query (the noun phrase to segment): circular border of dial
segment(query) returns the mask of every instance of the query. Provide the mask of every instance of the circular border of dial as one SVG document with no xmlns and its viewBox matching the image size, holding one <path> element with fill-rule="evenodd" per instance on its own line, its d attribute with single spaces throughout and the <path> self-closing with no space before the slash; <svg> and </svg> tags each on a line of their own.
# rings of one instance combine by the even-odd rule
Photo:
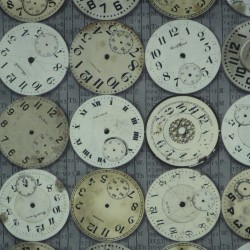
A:
<svg viewBox="0 0 250 250">
<path fill-rule="evenodd" d="M 100 250 L 104 249 L 111 250 L 130 250 L 130 249 L 126 247 L 116 243 L 98 243 L 100 244 L 96 244 L 91 246 L 84 250 Z"/>
<path fill-rule="evenodd" d="M 250 17 L 250 8 L 249 1 L 247 0 L 238 1 L 232 0 L 227 0 L 227 2 L 230 6 L 233 9 L 237 12 L 248 17 Z"/>
<path fill-rule="evenodd" d="M 181 243 L 177 243 L 169 245 L 163 248 L 162 250 L 207 250 L 207 249 L 199 245 L 192 243 L 188 242 L 185 242 Z"/>
<path fill-rule="evenodd" d="M 249 250 L 250 248 L 250 242 L 245 244 L 244 245 L 237 249 L 238 250 Z"/>
<path fill-rule="evenodd" d="M 25 250 L 23 249 L 31 250 L 35 248 L 41 250 L 55 250 L 55 249 L 46 244 L 38 242 L 22 242 L 24 243 L 20 243 L 12 247 L 10 250 Z"/>
</svg>

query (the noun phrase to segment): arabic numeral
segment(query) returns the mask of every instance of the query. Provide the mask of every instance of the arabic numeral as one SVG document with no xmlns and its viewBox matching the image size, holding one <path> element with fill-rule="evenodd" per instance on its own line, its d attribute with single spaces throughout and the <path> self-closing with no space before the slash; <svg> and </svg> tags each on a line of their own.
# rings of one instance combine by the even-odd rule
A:
<svg viewBox="0 0 250 250">
<path fill-rule="evenodd" d="M 88 2 L 87 0 L 87 4 L 90 10 L 94 9 L 95 7 L 96 9 L 96 5 L 93 0 L 89 0 Z"/>
<path fill-rule="evenodd" d="M 123 9 L 123 8 L 120 2 L 118 1 L 117 1 L 113 3 L 114 6 L 117 11 L 118 11 L 122 9 Z"/>
<path fill-rule="evenodd" d="M 157 63 L 156 61 L 156 65 L 155 63 L 157 70 L 161 70 L 162 68 L 162 63 L 158 61 Z"/>
<path fill-rule="evenodd" d="M 128 82 L 132 77 L 131 73 L 127 72 L 125 73 L 121 76 L 121 80 L 124 82 Z"/>
<path fill-rule="evenodd" d="M 172 13 L 173 12 L 177 12 L 180 7 L 177 3 L 173 8 L 171 8 Z"/>
<path fill-rule="evenodd" d="M 198 2 L 197 5 L 198 7 L 202 8 L 205 4 L 206 3 L 205 0 L 202 0 Z"/>
<path fill-rule="evenodd" d="M 161 51 L 159 49 L 155 49 L 155 50 L 151 52 L 151 54 L 153 58 L 154 59 L 159 58 L 161 55 Z"/>
<path fill-rule="evenodd" d="M 14 8 L 14 4 L 13 4 L 12 0 L 8 0 L 7 2 L 7 6 L 9 9 L 13 9 Z"/>
<path fill-rule="evenodd" d="M 133 211 L 135 211 L 138 207 L 138 203 L 133 203 L 131 209 Z"/>
<path fill-rule="evenodd" d="M 17 219 L 14 219 L 13 222 L 14 225 L 17 226 L 20 224 Z"/>
<path fill-rule="evenodd" d="M 10 156 L 10 157 L 14 155 L 16 151 L 13 149 L 12 149 L 8 152 L 8 156 Z"/>
<path fill-rule="evenodd" d="M 193 235 L 193 232 L 190 230 L 189 230 L 185 232 L 185 236 L 186 234 L 189 238 L 190 237 Z"/>
<path fill-rule="evenodd" d="M 133 71 L 137 68 L 139 67 L 139 63 L 135 60 L 132 60 L 128 67 L 131 71 Z"/>
<path fill-rule="evenodd" d="M 165 81 L 169 81 L 171 78 L 168 72 L 164 72 L 163 75 L 164 82 Z"/>
<path fill-rule="evenodd" d="M 125 228 L 125 227 L 121 225 L 117 225 L 115 228 L 115 231 L 120 233 L 121 235 L 122 233 Z"/>
<path fill-rule="evenodd" d="M 56 71 L 57 71 L 63 67 L 64 66 L 60 63 L 57 63 L 56 66 L 53 67 L 53 70 Z"/>
<path fill-rule="evenodd" d="M 202 31 L 200 31 L 200 33 L 199 31 L 197 35 L 200 39 L 200 41 L 206 40 L 205 39 L 205 33 Z"/>
<path fill-rule="evenodd" d="M 179 33 L 178 28 L 177 27 L 173 27 L 173 28 L 169 30 L 170 36 L 173 37 L 178 35 Z"/>
<path fill-rule="evenodd" d="M 206 228 L 206 224 L 204 223 L 202 223 L 197 225 L 199 226 L 197 227 L 202 228 Z"/>
<path fill-rule="evenodd" d="M 134 216 L 132 216 L 128 218 L 128 222 L 129 224 L 133 224 L 134 222 Z"/>
<path fill-rule="evenodd" d="M 173 227 L 169 228 L 169 230 L 171 234 L 172 235 L 177 233 L 177 228 L 176 227 Z"/>
<path fill-rule="evenodd" d="M 242 147 L 239 145 L 238 144 L 235 148 L 236 153 L 237 152 L 241 152 L 242 151 Z"/>
<path fill-rule="evenodd" d="M 208 42 L 204 44 L 205 46 L 205 51 L 208 52 L 211 50 L 211 47 Z"/>
<path fill-rule="evenodd" d="M 1 127 L 6 127 L 7 124 L 8 126 L 8 121 L 7 120 L 3 120 L 1 123 Z"/>
</svg>

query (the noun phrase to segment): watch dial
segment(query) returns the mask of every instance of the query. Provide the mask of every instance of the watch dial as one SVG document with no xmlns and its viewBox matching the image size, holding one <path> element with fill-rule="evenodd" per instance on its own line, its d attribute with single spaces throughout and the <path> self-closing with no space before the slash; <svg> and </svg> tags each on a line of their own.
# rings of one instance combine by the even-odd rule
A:
<svg viewBox="0 0 250 250">
<path fill-rule="evenodd" d="M 244 245 L 239 248 L 238 250 L 249 250 L 250 248 L 250 243 L 248 243 Z"/>
<path fill-rule="evenodd" d="M 161 250 L 205 250 L 207 249 L 203 247 L 195 244 L 193 243 L 175 243 L 177 244 L 172 244 L 168 246 L 167 246 Z"/>
<path fill-rule="evenodd" d="M 95 245 L 94 245 L 87 248 L 86 250 L 129 250 L 128 248 L 116 243 L 100 243 Z"/>
<path fill-rule="evenodd" d="M 16 245 L 11 248 L 11 250 L 53 250 L 55 249 L 43 243 L 35 242 L 24 242 L 26 243 L 21 243 Z"/>
<path fill-rule="evenodd" d="M 82 86 L 95 93 L 102 94 L 114 94 L 123 91 L 133 85 L 140 75 L 142 71 L 144 63 L 144 50 L 141 42 L 133 30 L 121 23 L 110 21 L 91 23 L 82 29 L 75 38 L 71 46 L 70 53 L 70 64 L 73 75 Z"/>
<path fill-rule="evenodd" d="M 200 23 L 188 20 L 176 20 L 165 24 L 156 30 L 151 37 L 147 45 L 145 54 L 146 66 L 149 73 L 154 82 L 162 88 L 170 92 L 177 93 L 193 93 L 207 86 L 215 77 L 219 69 L 221 61 L 221 53 L 220 46 L 215 36 L 210 30 Z"/>
<path fill-rule="evenodd" d="M 210 179 L 197 171 L 189 169 L 175 169 L 164 173 L 153 182 L 148 191 L 145 202 L 146 213 L 149 221 L 155 230 L 167 238 L 177 241 L 192 241 L 202 237 L 208 233 L 214 226 L 218 219 L 220 212 L 220 197 L 217 189 Z"/>
<path fill-rule="evenodd" d="M 4 84 L 16 93 L 24 95 L 40 95 L 52 90 L 62 81 L 66 73 L 68 66 L 68 50 L 65 42 L 58 32 L 45 24 L 37 23 L 25 23 L 27 24 L 22 24 L 15 27 L 5 34 L 0 43 L 0 77 Z"/>
<path fill-rule="evenodd" d="M 144 212 L 144 200 L 142 191 L 136 182 L 129 176 L 121 171 L 113 170 L 100 170 L 89 173 L 78 182 L 73 191 L 71 199 L 71 210 L 74 221 L 82 232 L 93 239 L 100 241 L 115 241 L 123 239 L 135 231 L 142 219 Z"/>
<path fill-rule="evenodd" d="M 17 238 L 28 241 L 41 241 L 49 238 L 59 232 L 64 225 L 68 217 L 69 211 L 69 199 L 67 191 L 61 182 L 53 175 L 45 171 L 33 169 L 31 170 L 25 170 L 11 176 L 3 185 L 0 191 L 0 203 L 1 205 L 0 210 L 2 221 L 9 232 Z M 19 180 L 31 179 L 35 180 L 35 187 L 33 182 Z M 35 189 L 31 194 L 27 194 L 27 189 Z"/>
<path fill-rule="evenodd" d="M 250 15 L 250 2 L 247 0 L 242 0 L 238 1 L 234 0 L 227 0 L 228 3 L 233 9 L 239 13 L 249 17 Z"/>
</svg>

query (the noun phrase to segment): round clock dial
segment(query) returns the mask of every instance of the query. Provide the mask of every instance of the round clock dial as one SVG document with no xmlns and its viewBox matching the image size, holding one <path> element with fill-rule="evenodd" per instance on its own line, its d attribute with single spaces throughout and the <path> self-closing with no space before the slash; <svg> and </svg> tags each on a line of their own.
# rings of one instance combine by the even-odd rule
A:
<svg viewBox="0 0 250 250">
<path fill-rule="evenodd" d="M 224 116 L 222 123 L 222 138 L 224 145 L 231 156 L 238 161 L 245 165 L 250 166 L 250 152 L 249 154 L 250 144 L 249 140 L 250 138 L 249 132 L 250 126 L 250 95 L 248 95 L 243 97 L 234 103 L 228 110 Z"/>
<path fill-rule="evenodd" d="M 163 161 L 171 165 L 179 167 L 184 166 L 193 167 L 205 161 L 215 149 L 218 140 L 219 130 L 217 119 L 211 109 L 204 103 L 198 99 L 187 96 L 176 96 L 164 100 L 155 107 L 148 118 L 146 133 L 148 143 L 151 149 L 156 156 Z"/>
<path fill-rule="evenodd" d="M 168 246 L 167 246 L 161 250 L 205 250 L 207 249 L 203 247 L 195 244 L 193 243 L 175 243 L 177 244 L 172 244 Z"/>
<path fill-rule="evenodd" d="M 250 248 L 250 243 L 248 243 L 244 245 L 239 248 L 238 250 L 249 250 Z"/>
<path fill-rule="evenodd" d="M 125 0 L 127 1 L 117 0 L 106 1 L 102 0 L 90 0 L 86 1 L 78 0 L 73 0 L 76 6 L 85 14 L 93 18 L 101 20 L 111 20 L 119 18 L 125 15 L 131 11 L 138 4 L 139 0 Z"/>
<path fill-rule="evenodd" d="M 87 248 L 86 250 L 129 250 L 128 248 L 116 243 L 100 243 L 95 245 L 94 245 Z"/>
<path fill-rule="evenodd" d="M 52 0 L 54 1 L 48 0 L 14 0 L 8 1 L 4 0 L 0 0 L 0 5 L 5 12 L 12 17 L 20 21 L 29 22 L 34 22 L 43 20 L 51 16 L 56 12 L 57 12 L 64 2 L 64 0 Z"/>
<path fill-rule="evenodd" d="M 238 1 L 232 0 L 227 0 L 228 4 L 236 11 L 239 13 L 249 17 L 250 15 L 250 2 L 247 0 L 242 0 Z"/>
<path fill-rule="evenodd" d="M 68 124 L 67 119 L 62 110 L 53 102 L 46 98 L 40 97 L 26 97 L 18 99 L 7 107 L 0 117 L 0 148 L 5 157 L 13 163 L 18 166 L 26 168 L 38 168 L 47 166 L 59 158 L 66 147 L 69 138 L 68 131 Z M 34 183 L 33 178 L 28 178 L 19 180 L 21 185 L 23 182 Z M 28 189 L 23 192 L 27 193 L 32 192 L 32 189 Z"/>
<path fill-rule="evenodd" d="M 187 1 L 183 0 L 149 0 L 156 10 L 163 14 L 172 18 L 193 18 L 198 16 L 204 13 L 205 12 L 214 4 L 215 0 L 206 0 L 208 1 L 200 0 L 191 0 Z"/>
<path fill-rule="evenodd" d="M 246 239 L 250 239 L 250 220 L 249 216 L 250 212 L 250 170 L 246 170 L 241 172 L 232 178 L 226 187 L 223 193 L 222 198 L 222 213 L 225 221 L 232 231 L 241 237 Z"/>
<path fill-rule="evenodd" d="M 91 91 L 100 94 L 112 94 L 120 92 L 130 87 L 139 77 L 142 71 L 144 63 L 144 50 L 141 42 L 136 34 L 127 26 L 121 23 L 110 21 L 90 23 L 80 31 L 72 43 L 70 51 L 70 65 L 74 76 L 81 85 Z"/>
<path fill-rule="evenodd" d="M 37 242 L 24 242 L 26 243 L 21 243 L 12 247 L 11 250 L 53 250 L 55 249 L 51 247 L 46 244 Z"/>
<path fill-rule="evenodd" d="M 213 228 L 219 216 L 220 210 L 220 197 L 218 191 L 215 186 L 209 178 L 194 170 L 188 169 L 174 169 L 176 170 L 167 171 L 155 180 L 149 189 L 145 200 L 146 214 L 151 224 L 156 231 L 167 238 L 178 241 L 192 241 L 204 236 Z M 209 195 L 205 195 L 205 193 L 209 193 Z"/>
<path fill-rule="evenodd" d="M 1 217 L 3 223 L 9 232 L 17 238 L 28 241 L 41 241 L 49 238 L 59 232 L 64 225 L 68 217 L 69 211 L 69 199 L 67 191 L 61 182 L 53 175 L 43 170 L 30 169 L 28 170 L 24 170 L 13 175 L 5 182 L 0 191 Z M 32 178 L 35 182 L 35 190 L 30 195 L 20 192 L 20 188 L 17 184 L 19 180 L 26 178 Z M 25 190 L 29 188 L 29 185 L 33 186 L 33 183 L 26 182 L 28 183 L 23 183 L 21 189 Z"/>
<path fill-rule="evenodd" d="M 144 213 L 144 200 L 142 191 L 136 182 L 129 176 L 121 171 L 111 170 L 100 170 L 89 173 L 78 182 L 73 191 L 71 200 L 72 216 L 75 222 L 82 232 L 94 239 L 100 241 L 115 241 L 120 240 L 128 236 L 137 228 L 141 221 Z"/>
<path fill-rule="evenodd" d="M 68 66 L 68 50 L 65 42 L 58 32 L 45 24 L 37 23 L 25 23 L 27 24 L 22 24 L 15 27 L 5 34 L 0 43 L 0 77 L 4 84 L 16 93 L 24 95 L 41 95 L 55 88 L 63 79 L 66 73 Z"/>
<path fill-rule="evenodd" d="M 81 105 L 75 113 L 70 124 L 70 137 L 72 146 L 81 159 L 82 159 L 91 165 L 102 168 L 110 168 L 120 166 L 131 160 L 139 151 L 142 145 L 144 137 L 144 124 L 141 116 L 135 107 L 130 103 L 124 99 L 119 97 L 108 95 L 93 97 Z"/>
<path fill-rule="evenodd" d="M 221 53 L 220 46 L 215 36 L 209 29 L 197 22 L 186 20 L 176 20 L 165 24 L 156 30 L 147 44 L 145 56 L 146 66 L 149 73 L 154 82 L 162 88 L 173 93 L 190 93 L 195 92 L 207 86 L 213 79 L 216 75 L 219 69 L 221 61 Z"/>
</svg>

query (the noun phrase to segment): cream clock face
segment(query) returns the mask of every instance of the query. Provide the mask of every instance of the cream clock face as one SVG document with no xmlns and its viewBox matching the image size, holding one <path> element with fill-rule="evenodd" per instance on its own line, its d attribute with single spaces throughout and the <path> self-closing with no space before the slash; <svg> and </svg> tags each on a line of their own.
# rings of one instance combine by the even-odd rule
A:
<svg viewBox="0 0 250 250">
<path fill-rule="evenodd" d="M 27 241 L 41 241 L 49 238 L 59 232 L 64 225 L 69 215 L 69 199 L 67 191 L 63 185 L 54 175 L 42 170 L 33 169 L 31 170 L 24 170 L 13 175 L 2 185 L 0 192 L 0 214 L 2 222 L 9 232 L 17 238 Z M 51 248 L 43 248 L 47 250 Z"/>
<path fill-rule="evenodd" d="M 83 177 L 76 185 L 73 191 L 71 199 L 71 211 L 74 221 L 82 232 L 93 239 L 104 242 L 121 240 L 134 232 L 141 222 L 144 212 L 144 200 L 142 191 L 136 182 L 129 176 L 121 171 L 113 170 L 99 170 L 90 173 Z"/>
<path fill-rule="evenodd" d="M 219 130 L 217 119 L 211 109 L 204 103 L 198 99 L 187 96 L 177 96 L 166 99 L 161 102 L 152 110 L 147 122 L 146 134 L 148 143 L 155 156 L 166 163 L 178 167 L 192 167 L 202 163 L 207 160 L 207 159 L 215 149 L 218 140 Z"/>
<path fill-rule="evenodd" d="M 26 243 L 21 243 L 16 245 L 11 248 L 11 250 L 53 250 L 55 249 L 51 247 L 46 244 L 37 242 L 24 242 Z"/>
<path fill-rule="evenodd" d="M 202 237 L 208 233 L 214 226 L 218 219 L 220 212 L 220 197 L 217 189 L 210 179 L 197 171 L 189 169 L 175 169 L 164 173 L 153 182 L 148 191 L 145 202 L 145 208 L 148 219 L 155 230 L 162 235 L 172 240 L 179 241 L 192 241 Z"/>
<path fill-rule="evenodd" d="M 166 23 L 155 31 L 149 40 L 146 49 L 145 55 L 146 67 L 153 81 L 162 88 L 170 92 L 187 94 L 195 92 L 207 86 L 215 77 L 219 69 L 221 61 L 221 52 L 219 43 L 214 35 L 209 29 L 197 22 L 186 20 L 177 20 Z"/>
<path fill-rule="evenodd" d="M 29 22 L 34 22 L 43 20 L 51 16 L 56 12 L 57 12 L 64 2 L 64 0 L 0 0 L 0 5 L 5 12 L 12 17 L 20 21 Z"/>
<path fill-rule="evenodd" d="M 250 216 L 249 218 L 250 210 L 250 170 L 246 170 L 241 172 L 232 178 L 226 187 L 223 193 L 222 200 L 222 213 L 225 221 L 232 231 L 241 237 L 246 239 L 250 239 Z"/>
<path fill-rule="evenodd" d="M 47 166 L 57 160 L 61 155 L 65 149 L 69 138 L 68 129 L 68 122 L 66 117 L 62 110 L 53 102 L 46 98 L 40 97 L 25 97 L 16 100 L 6 108 L 0 117 L 0 147 L 1 151 L 8 160 L 18 166 L 26 168 L 39 168 Z"/>
<path fill-rule="evenodd" d="M 116 243 L 100 243 L 98 244 L 97 244 L 87 248 L 86 250 L 131 250 L 129 249 L 128 248 Z"/>
<path fill-rule="evenodd" d="M 244 245 L 237 249 L 240 250 L 249 250 L 250 248 L 250 243 L 248 243 Z"/>
<path fill-rule="evenodd" d="M 250 2 L 247 0 L 227 0 L 228 4 L 236 11 L 241 14 L 249 17 L 250 15 Z"/>
<path fill-rule="evenodd" d="M 186 242 L 184 243 L 180 243 L 172 244 L 168 246 L 167 246 L 161 250 L 205 250 L 207 249 L 203 247 L 193 243 Z"/>
<path fill-rule="evenodd" d="M 101 168 L 111 168 L 123 165 L 133 159 L 140 149 L 142 145 L 144 137 L 144 124 L 141 116 L 136 108 L 130 103 L 124 99 L 119 97 L 108 95 L 93 97 L 81 105 L 75 113 L 71 121 L 70 128 L 70 137 L 72 146 L 79 157 L 89 164 Z"/>
<path fill-rule="evenodd" d="M 68 66 L 68 50 L 65 42 L 58 32 L 45 24 L 37 23 L 25 23 L 27 24 L 22 24 L 15 27 L 5 34 L 0 43 L 0 77 L 4 84 L 16 93 L 24 95 L 40 95 L 52 90 L 62 81 L 66 73 Z"/>
<path fill-rule="evenodd" d="M 125 90 L 134 84 L 139 77 L 142 71 L 144 63 L 144 50 L 141 42 L 136 34 L 128 27 L 124 24 L 112 21 L 103 21 L 101 22 L 92 23 L 83 28 L 74 39 L 70 49 L 70 62 L 71 70 L 74 76 L 81 85 L 92 92 L 100 94 L 114 94 Z"/>
</svg>

